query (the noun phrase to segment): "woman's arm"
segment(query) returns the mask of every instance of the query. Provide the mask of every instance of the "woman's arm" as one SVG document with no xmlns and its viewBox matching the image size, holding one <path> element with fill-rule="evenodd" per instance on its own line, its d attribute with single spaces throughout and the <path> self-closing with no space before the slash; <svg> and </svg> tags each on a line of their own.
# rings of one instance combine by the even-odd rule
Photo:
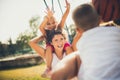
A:
<svg viewBox="0 0 120 80">
<path fill-rule="evenodd" d="M 58 26 L 59 27 L 62 29 L 64 26 L 65 22 L 70 10 L 70 5 L 67 0 L 65 0 L 66 4 L 66 8 L 67 8 L 64 14 L 63 15 L 61 20 Z"/>
<path fill-rule="evenodd" d="M 29 42 L 30 47 L 36 51 L 44 60 L 45 57 L 45 49 L 38 45 L 38 43 L 41 39 L 44 40 L 42 38 L 44 37 L 37 37 L 35 38 L 30 41 Z"/>
</svg>

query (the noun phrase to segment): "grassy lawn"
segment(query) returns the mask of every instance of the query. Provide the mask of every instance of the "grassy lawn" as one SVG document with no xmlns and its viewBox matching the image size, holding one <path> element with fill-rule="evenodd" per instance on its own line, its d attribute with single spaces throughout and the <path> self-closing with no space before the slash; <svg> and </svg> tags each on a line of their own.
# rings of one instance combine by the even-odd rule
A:
<svg viewBox="0 0 120 80">
<path fill-rule="evenodd" d="M 45 64 L 43 63 L 40 65 L 33 66 L 31 67 L 19 68 L 15 69 L 3 70 L 0 71 L 0 80 L 48 80 L 50 79 L 43 78 L 39 75 L 41 75 L 41 72 L 42 74 L 45 69 Z"/>
</svg>

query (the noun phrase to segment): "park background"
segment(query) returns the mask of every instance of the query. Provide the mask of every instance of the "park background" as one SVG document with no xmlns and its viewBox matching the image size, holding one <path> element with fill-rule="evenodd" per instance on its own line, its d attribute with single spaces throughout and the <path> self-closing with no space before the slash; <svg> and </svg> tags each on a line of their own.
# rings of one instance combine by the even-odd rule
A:
<svg viewBox="0 0 120 80">
<path fill-rule="evenodd" d="M 39 75 L 45 70 L 45 64 L 44 62 L 37 53 L 33 50 L 32 50 L 28 44 L 29 40 L 36 36 L 39 36 L 40 34 L 38 28 L 45 14 L 45 12 L 44 12 L 46 8 L 44 1 L 45 0 L 0 0 L 0 80 L 49 80 L 45 78 L 43 78 Z M 69 3 L 70 1 L 71 8 L 70 13 L 66 21 L 66 25 L 65 29 L 69 34 L 71 37 L 70 41 L 72 42 L 72 39 L 75 34 L 75 27 L 71 17 L 72 12 L 75 7 L 81 4 L 90 2 L 90 0 L 68 0 Z M 65 0 L 53 0 L 55 13 L 54 15 L 57 19 L 59 22 L 63 14 L 62 11 L 64 12 L 66 8 L 65 7 Z M 46 0 L 48 6 L 52 7 L 52 0 Z M 45 42 L 40 42 L 39 44 L 44 47 Z M 61 4 L 59 6 L 59 1 L 60 3 Z M 60 10 L 60 6 L 61 5 L 61 8 Z"/>
</svg>

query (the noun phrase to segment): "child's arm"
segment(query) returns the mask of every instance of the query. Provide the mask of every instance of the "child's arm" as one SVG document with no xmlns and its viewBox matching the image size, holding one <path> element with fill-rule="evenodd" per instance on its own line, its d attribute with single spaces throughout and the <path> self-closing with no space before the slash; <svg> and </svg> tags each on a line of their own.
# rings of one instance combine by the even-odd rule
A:
<svg viewBox="0 0 120 80">
<path fill-rule="evenodd" d="M 43 53 L 45 53 L 45 49 L 38 45 L 38 42 L 44 39 L 43 38 L 41 35 L 41 37 L 37 37 L 29 41 L 29 43 L 30 47 L 36 51 L 43 59 L 45 58 L 45 54 Z"/>
<path fill-rule="evenodd" d="M 62 29 L 64 26 L 65 22 L 70 10 L 70 5 L 67 0 L 65 0 L 66 4 L 66 8 L 67 8 L 65 12 L 62 17 L 61 22 L 60 22 L 58 27 Z"/>
<path fill-rule="evenodd" d="M 45 16 L 43 21 L 39 27 L 39 28 L 42 33 L 44 37 L 46 34 L 44 27 L 45 27 L 48 21 L 48 17 L 46 16 Z"/>
</svg>

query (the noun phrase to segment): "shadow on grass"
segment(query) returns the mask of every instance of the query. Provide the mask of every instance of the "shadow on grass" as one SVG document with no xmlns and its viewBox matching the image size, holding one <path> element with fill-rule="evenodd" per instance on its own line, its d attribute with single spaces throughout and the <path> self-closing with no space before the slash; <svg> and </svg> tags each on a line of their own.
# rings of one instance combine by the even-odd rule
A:
<svg viewBox="0 0 120 80">
<path fill-rule="evenodd" d="M 23 65 L 23 66 L 9 66 L 9 67 L 6 66 L 5 67 L 2 67 L 0 68 L 0 71 L 4 71 L 4 70 L 21 69 L 21 68 L 29 68 L 29 67 L 34 67 L 34 66 L 37 66 L 41 64 L 34 64 L 35 65 L 27 64 L 27 65 Z M 42 63 L 41 63 L 42 64 Z"/>
</svg>

